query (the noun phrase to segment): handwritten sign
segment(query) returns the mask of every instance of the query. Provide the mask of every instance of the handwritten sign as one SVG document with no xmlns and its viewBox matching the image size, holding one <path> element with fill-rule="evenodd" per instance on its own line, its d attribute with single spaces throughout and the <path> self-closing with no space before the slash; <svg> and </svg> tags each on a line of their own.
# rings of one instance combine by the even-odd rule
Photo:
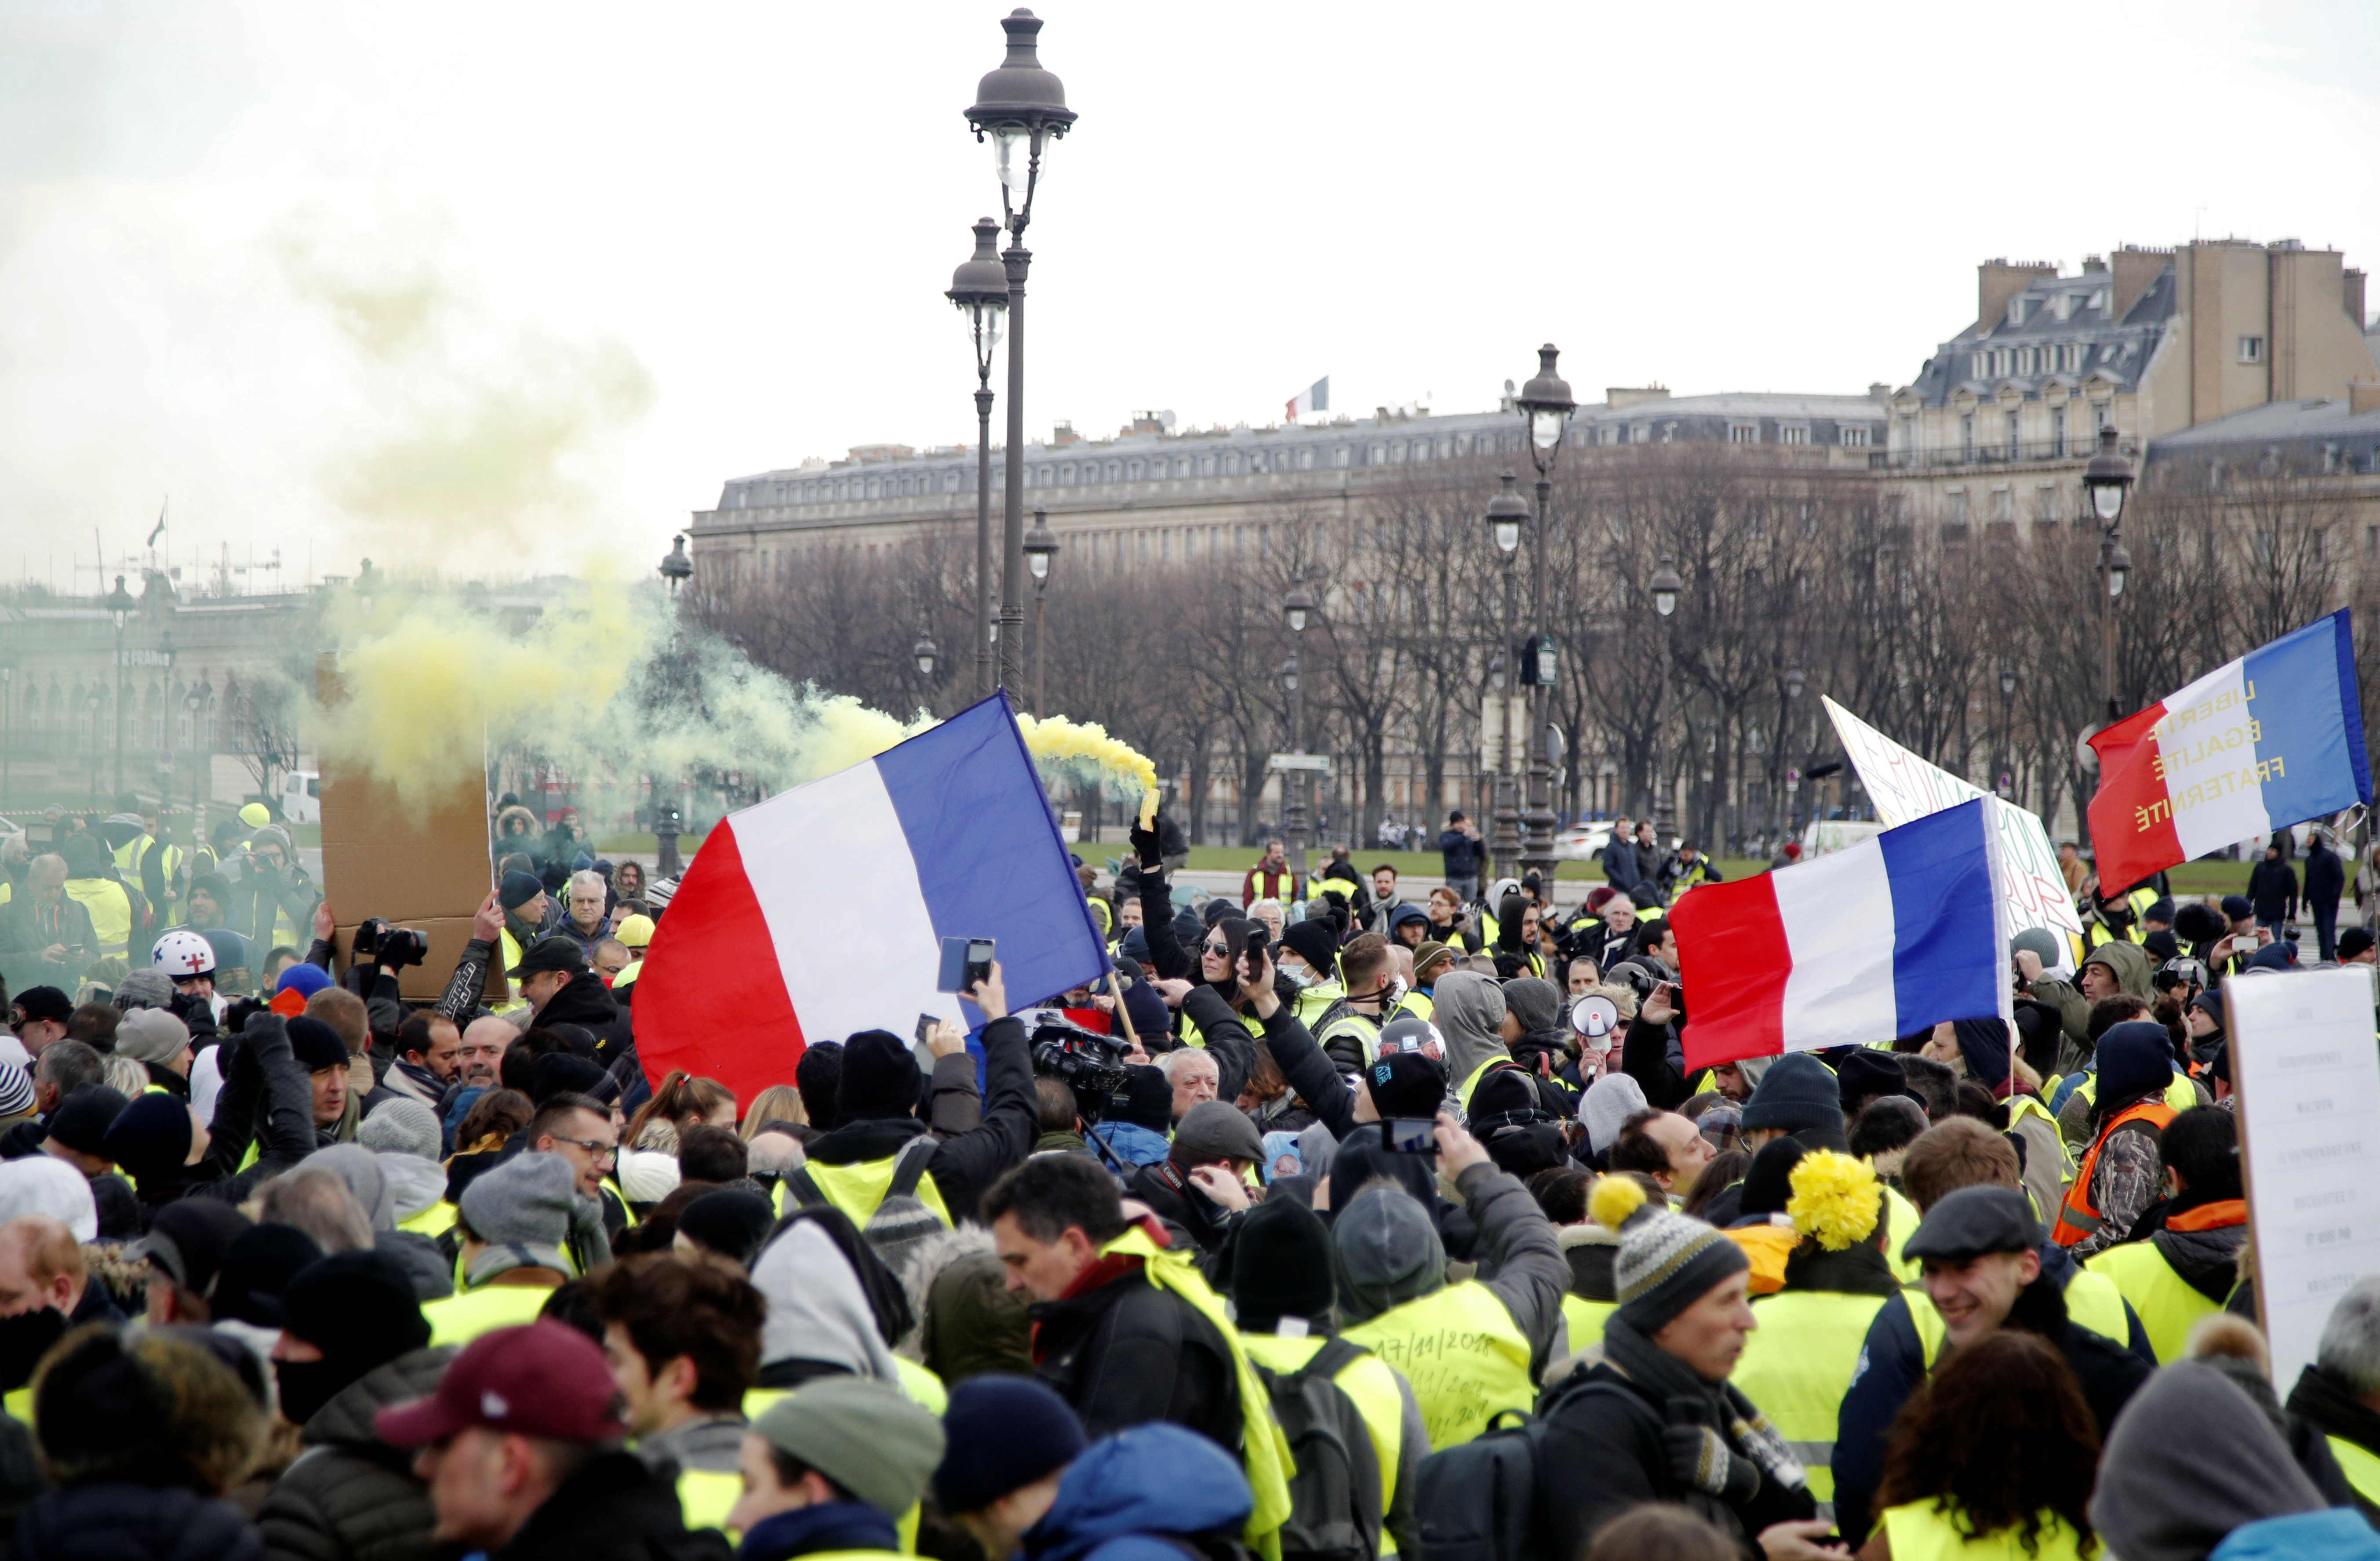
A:
<svg viewBox="0 0 2380 1561">
<path fill-rule="evenodd" d="M 1989 794 L 1900 746 L 1829 698 L 1821 699 L 1880 819 L 1892 828 L 1979 797 L 1984 799 L 1994 828 L 2010 931 L 2035 926 L 2079 938 L 2082 929 L 2054 850 L 2039 816 Z"/>
<path fill-rule="evenodd" d="M 2284 1395 L 2315 1356 L 2321 1330 L 2338 1299 L 2361 1277 L 2380 1271 L 2380 1046 L 2374 1039 L 2374 986 L 2368 969 L 2347 967 L 2230 980 L 2225 983 L 2242 1165 L 2248 1197 L 2259 1312 L 2270 1344 L 2275 1383 Z"/>
</svg>

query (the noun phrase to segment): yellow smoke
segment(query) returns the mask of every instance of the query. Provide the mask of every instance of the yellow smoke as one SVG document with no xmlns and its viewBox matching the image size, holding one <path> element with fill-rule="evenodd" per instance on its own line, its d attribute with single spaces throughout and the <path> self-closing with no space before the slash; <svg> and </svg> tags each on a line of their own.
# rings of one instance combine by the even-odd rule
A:
<svg viewBox="0 0 2380 1561">
<path fill-rule="evenodd" d="M 1141 828 L 1151 828 L 1160 798 L 1153 762 L 1095 723 L 1078 723 L 1061 716 L 1036 717 L 1021 712 L 1016 716 L 1028 752 L 1048 767 L 1075 771 L 1086 770 L 1111 787 L 1129 786 L 1139 793 Z"/>
</svg>

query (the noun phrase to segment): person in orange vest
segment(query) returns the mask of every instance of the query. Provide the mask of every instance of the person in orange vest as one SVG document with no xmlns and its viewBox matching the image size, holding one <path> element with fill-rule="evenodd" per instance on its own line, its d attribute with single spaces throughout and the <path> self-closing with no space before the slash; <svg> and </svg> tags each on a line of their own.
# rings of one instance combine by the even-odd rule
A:
<svg viewBox="0 0 2380 1561">
<path fill-rule="evenodd" d="M 2128 1238 L 2133 1225 L 2159 1195 L 2163 1175 L 2158 1135 L 2176 1114 L 2164 1096 L 2173 1078 L 2170 1040 L 2163 1024 L 2143 1020 L 2115 1024 L 2101 1037 L 2096 1050 L 2097 1082 L 2093 1119 L 2094 1140 L 2082 1158 L 2053 1229 L 2053 1239 L 2081 1259 Z"/>
</svg>

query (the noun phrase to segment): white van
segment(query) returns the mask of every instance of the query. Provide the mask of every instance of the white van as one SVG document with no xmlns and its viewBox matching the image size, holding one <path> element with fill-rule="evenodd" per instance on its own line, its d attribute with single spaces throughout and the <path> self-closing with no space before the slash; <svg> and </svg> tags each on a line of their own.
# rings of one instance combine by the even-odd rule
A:
<svg viewBox="0 0 2380 1561">
<path fill-rule="evenodd" d="M 1874 839 L 1888 828 L 1880 822 L 1837 820 L 1815 820 L 1806 826 L 1802 838 L 1803 860 L 1843 850 Z"/>
<path fill-rule="evenodd" d="M 321 820 L 321 779 L 318 771 L 292 770 L 285 773 L 283 791 L 278 805 L 280 815 L 286 822 L 320 824 Z"/>
</svg>

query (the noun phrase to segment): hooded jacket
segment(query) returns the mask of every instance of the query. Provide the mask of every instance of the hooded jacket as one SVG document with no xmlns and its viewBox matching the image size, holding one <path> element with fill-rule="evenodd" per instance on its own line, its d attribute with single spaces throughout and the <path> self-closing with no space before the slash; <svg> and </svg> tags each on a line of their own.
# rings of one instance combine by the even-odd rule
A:
<svg viewBox="0 0 2380 1561">
<path fill-rule="evenodd" d="M 1211 1442 L 1173 1425 L 1160 1422 L 1141 1425 L 1097 1440 L 1068 1467 L 1050 1511 L 1022 1539 L 1027 1561 L 1182 1561 L 1186 1550 L 1196 1555 L 1199 1547 L 1174 1543 L 1209 1534 L 1236 1540 L 1253 1507 L 1252 1498 L 1239 1462 Z"/>
<path fill-rule="evenodd" d="M 1507 1011 L 1501 986 L 1494 978 L 1471 971 L 1456 971 L 1441 976 L 1433 990 L 1434 1020 L 1446 1042 L 1450 1087 L 1458 1092 L 1485 1063 L 1512 1059 L 1498 1032 Z"/>
<path fill-rule="evenodd" d="M 1490 1165 L 1474 1165 L 1461 1172 L 1455 1186 L 1478 1229 L 1476 1278 L 1495 1294 L 1530 1345 L 1532 1374 L 1543 1371 L 1562 1320 L 1560 1300 L 1569 1289 L 1572 1274 L 1554 1228 L 1522 1181 Z M 1334 1221 L 1332 1237 L 1342 1325 L 1353 1327 L 1446 1286 L 1446 1254 L 1428 1208 L 1384 1189 L 1355 1198 Z"/>
<path fill-rule="evenodd" d="M 2129 1561 L 2202 1561 L 2235 1529 L 2263 1519 L 2321 1510 L 2329 1505 L 2301 1467 L 2265 1413 L 2231 1376 L 2210 1361 L 2180 1361 L 2155 1373 L 2135 1398 L 2140 1411 L 2123 1417 L 2107 1438 L 2088 1514 L 2107 1551 Z M 2189 1427 L 2188 1436 L 2173 1435 L 2175 1427 Z"/>
<path fill-rule="evenodd" d="M 897 1367 L 877 1309 L 852 1264 L 820 1219 L 794 1222 L 770 1241 L 752 1268 L 751 1279 L 768 1305 L 761 1338 L 760 1361 L 764 1377 L 848 1373 L 899 1386 Z M 808 1370 L 793 1373 L 768 1370 L 792 1361 Z"/>
<path fill-rule="evenodd" d="M 912 1336 L 919 1360 L 947 1386 L 990 1372 L 1030 1375 L 1030 1325 L 1024 1295 L 1006 1289 L 1004 1272 L 989 1232 L 972 1224 L 929 1237 L 913 1248 L 900 1276 L 918 1326 Z"/>
<path fill-rule="evenodd" d="M 373 1415 L 382 1407 L 431 1394 L 455 1348 L 437 1345 L 410 1351 L 365 1373 L 336 1395 L 306 1422 L 301 1434 L 307 1450 L 279 1477 L 256 1518 L 268 1561 L 431 1561 L 439 1553 L 431 1537 L 435 1517 L 426 1486 L 411 1474 L 412 1450 L 390 1447 L 373 1432 Z"/>
<path fill-rule="evenodd" d="M 594 1035 L 598 1044 L 598 1061 L 609 1071 L 634 1045 L 630 1009 L 614 1001 L 610 991 L 591 970 L 577 972 L 537 1013 L 535 1024 L 545 1029 L 566 1023 L 581 1025 Z"/>
<path fill-rule="evenodd" d="M 229 1502 L 205 1497 L 183 1488 L 103 1482 L 72 1487 L 45 1495 L 27 1511 L 16 1528 L 13 1555 L 30 1561 L 256 1561 L 263 1555 L 256 1529 Z"/>
<path fill-rule="evenodd" d="M 396 1229 L 398 1204 L 395 1186 L 386 1174 L 382 1156 L 356 1144 L 341 1144 L 322 1149 L 309 1156 L 302 1164 L 331 1171 L 349 1187 L 374 1233 L 374 1247 L 400 1262 L 414 1286 L 418 1301 L 440 1300 L 454 1294 L 453 1269 L 434 1241 L 417 1233 Z"/>
</svg>

